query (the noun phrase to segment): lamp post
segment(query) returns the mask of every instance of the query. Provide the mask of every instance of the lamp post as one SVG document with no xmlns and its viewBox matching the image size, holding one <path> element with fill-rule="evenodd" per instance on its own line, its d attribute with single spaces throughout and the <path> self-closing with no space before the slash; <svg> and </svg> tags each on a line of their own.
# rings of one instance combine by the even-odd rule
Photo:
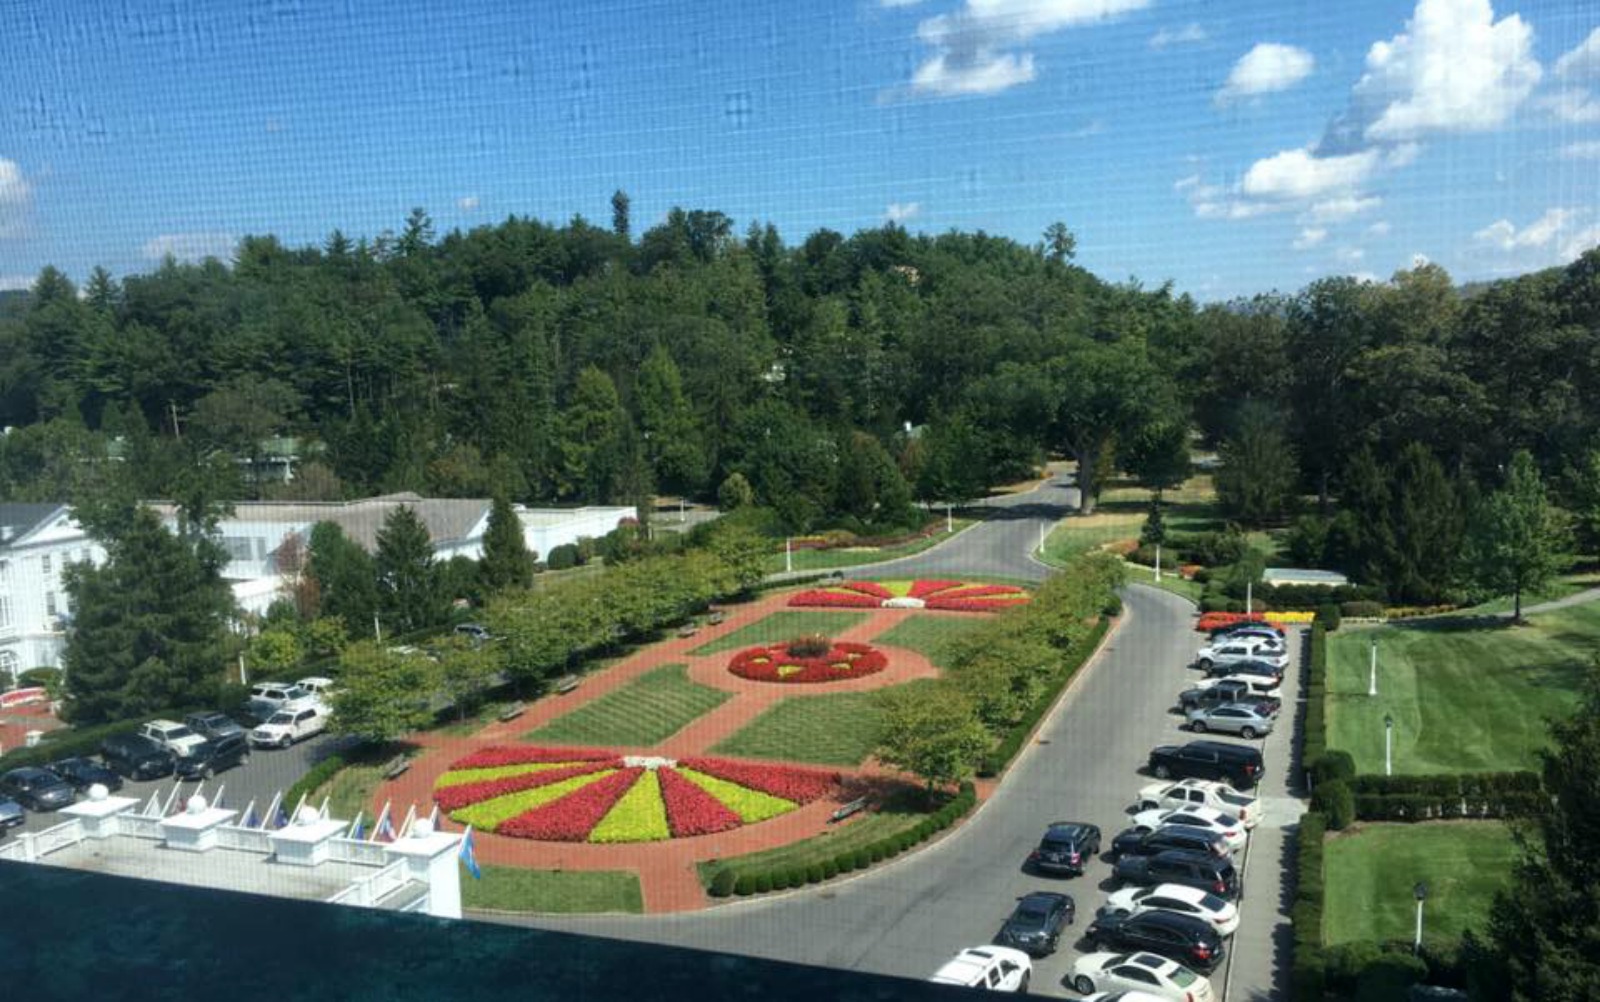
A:
<svg viewBox="0 0 1600 1002">
<path fill-rule="evenodd" d="M 1394 721 L 1391 714 L 1386 714 L 1384 719 L 1385 727 L 1385 776 L 1392 776 L 1392 733 Z"/>
<path fill-rule="evenodd" d="M 792 559 L 792 537 L 786 538 L 785 557 L 786 572 L 793 572 Z"/>
<path fill-rule="evenodd" d="M 1414 885 L 1414 895 L 1416 902 L 1416 918 L 1414 944 L 1414 955 L 1419 954 L 1422 940 L 1423 916 L 1424 902 L 1427 896 L 1428 890 L 1426 883 L 1419 882 Z"/>
<path fill-rule="evenodd" d="M 1247 617 L 1253 614 L 1253 581 L 1247 581 L 1247 589 L 1246 612 Z"/>
<path fill-rule="evenodd" d="M 1376 675 L 1377 663 L 1377 639 L 1375 634 L 1370 639 L 1370 658 L 1369 681 L 1369 697 L 1375 697 L 1377 694 Z"/>
<path fill-rule="evenodd" d="M 946 508 L 946 534 L 953 533 L 953 527 L 952 506 L 948 501 L 945 506 Z"/>
<path fill-rule="evenodd" d="M 1156 543 L 1154 581 L 1159 582 L 1161 578 L 1161 543 Z"/>
</svg>

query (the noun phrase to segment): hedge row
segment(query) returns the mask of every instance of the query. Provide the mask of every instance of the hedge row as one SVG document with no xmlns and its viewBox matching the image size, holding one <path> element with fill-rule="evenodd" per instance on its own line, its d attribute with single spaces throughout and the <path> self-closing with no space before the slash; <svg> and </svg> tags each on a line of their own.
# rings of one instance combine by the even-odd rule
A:
<svg viewBox="0 0 1600 1002">
<path fill-rule="evenodd" d="M 308 799 L 313 792 L 329 781 L 349 763 L 342 754 L 332 754 L 318 763 L 285 791 L 283 802 L 285 811 L 293 810 L 300 802 L 302 795 Z"/>
<path fill-rule="evenodd" d="M 1300 818 L 1295 835 L 1296 857 L 1294 896 L 1290 913 L 1294 940 L 1291 964 L 1291 996 L 1298 1000 L 1321 1000 L 1325 991 L 1326 967 L 1322 937 L 1325 890 L 1324 875 L 1324 838 L 1327 825 L 1323 815 L 1312 810 Z"/>
<path fill-rule="evenodd" d="M 1083 644 L 1070 652 L 1056 675 L 1021 719 L 1012 726 L 997 746 L 984 757 L 977 770 L 979 777 L 993 777 L 1003 771 L 1020 751 L 1067 684 L 1099 645 L 1110 626 L 1110 619 L 1101 618 Z M 1107 607 L 1108 612 L 1120 612 L 1120 599 L 1113 595 L 1117 605 Z"/>
<path fill-rule="evenodd" d="M 1450 818 L 1510 818 L 1531 816 L 1549 804 L 1538 773 L 1523 771 L 1515 772 L 1385 777 L 1372 775 L 1357 776 L 1350 781 L 1355 817 L 1361 820 L 1410 822 Z"/>
<path fill-rule="evenodd" d="M 942 807 L 910 829 L 858 848 L 843 850 L 831 858 L 809 864 L 788 864 L 770 867 L 742 867 L 732 864 L 720 868 L 711 879 L 708 890 L 713 897 L 745 896 L 817 883 L 841 874 L 861 869 L 904 852 L 952 825 L 976 804 L 976 793 L 971 783 L 963 783 L 958 794 Z"/>
<path fill-rule="evenodd" d="M 136 731 L 145 722 L 156 719 L 181 719 L 186 713 L 193 712 L 193 708 L 162 711 L 128 720 L 86 727 L 72 727 L 46 732 L 37 747 L 18 747 L 7 751 L 0 758 L 0 769 L 7 770 L 27 766 L 39 766 L 68 757 L 91 756 L 98 754 L 102 742 L 107 738 Z"/>
<path fill-rule="evenodd" d="M 1301 736 L 1301 761 L 1304 768 L 1313 769 L 1326 752 L 1326 686 L 1327 664 L 1326 631 L 1322 623 L 1314 623 L 1311 629 L 1307 664 L 1305 718 Z"/>
</svg>

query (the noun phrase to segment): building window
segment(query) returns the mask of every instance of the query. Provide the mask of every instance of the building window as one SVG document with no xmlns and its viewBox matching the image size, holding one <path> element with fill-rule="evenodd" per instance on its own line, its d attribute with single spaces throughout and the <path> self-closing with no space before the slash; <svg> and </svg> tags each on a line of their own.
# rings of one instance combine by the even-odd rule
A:
<svg viewBox="0 0 1600 1002">
<path fill-rule="evenodd" d="M 58 613 L 57 595 L 55 591 L 46 591 L 45 596 L 46 612 L 49 617 L 56 617 Z"/>
<path fill-rule="evenodd" d="M 252 538 L 224 536 L 221 541 L 223 547 L 229 555 L 230 561 L 239 562 L 247 562 L 254 559 L 254 547 Z"/>
<path fill-rule="evenodd" d="M 8 629 L 13 626 L 12 601 L 10 594 L 0 594 L 0 629 Z"/>
<path fill-rule="evenodd" d="M 41 565 L 41 569 L 44 576 L 48 577 L 52 572 L 52 558 L 49 554 L 45 554 L 40 557 Z"/>
<path fill-rule="evenodd" d="M 0 681 L 12 689 L 16 686 L 20 669 L 20 662 L 16 653 L 10 650 L 0 651 Z"/>
<path fill-rule="evenodd" d="M 9 584 L 10 561 L 6 560 L 0 560 L 0 586 Z"/>
</svg>

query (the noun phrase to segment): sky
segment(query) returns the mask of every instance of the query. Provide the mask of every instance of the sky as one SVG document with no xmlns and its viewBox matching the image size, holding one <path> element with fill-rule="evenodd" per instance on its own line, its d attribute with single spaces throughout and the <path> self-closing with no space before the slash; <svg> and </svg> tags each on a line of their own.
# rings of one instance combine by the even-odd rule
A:
<svg viewBox="0 0 1600 1002">
<path fill-rule="evenodd" d="M 519 216 L 609 224 L 611 192 L 629 192 L 636 235 L 676 206 L 724 210 L 742 231 L 752 221 L 773 222 L 792 245 L 820 226 L 847 233 L 893 220 L 918 233 L 981 229 L 1033 244 L 1058 219 L 1078 236 L 1078 262 L 1108 280 L 1172 285 L 1204 301 L 1300 287 L 1325 274 L 1383 279 L 1425 257 L 1467 282 L 1568 262 L 1600 239 L 1600 6 L 1590 0 L 1419 0 L 1228 0 L 540 0 L 527 4 L 454 2 L 423 10 L 366 1 L 6 3 L 0 3 L 0 289 L 26 287 L 47 263 L 81 281 L 96 264 L 118 275 L 153 269 L 167 253 L 183 260 L 228 255 L 241 235 L 273 233 L 289 245 L 320 243 L 335 227 L 355 238 L 400 229 L 412 206 L 427 208 L 440 234 Z"/>
</svg>

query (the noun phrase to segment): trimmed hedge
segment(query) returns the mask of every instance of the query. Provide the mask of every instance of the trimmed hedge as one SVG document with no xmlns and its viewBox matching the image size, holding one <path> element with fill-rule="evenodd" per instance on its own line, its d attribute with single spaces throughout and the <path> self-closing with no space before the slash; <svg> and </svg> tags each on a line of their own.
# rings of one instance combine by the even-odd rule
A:
<svg viewBox="0 0 1600 1002">
<path fill-rule="evenodd" d="M 294 809 L 300 802 L 302 796 L 309 798 L 310 794 L 327 782 L 348 764 L 346 758 L 339 754 L 333 754 L 324 759 L 288 788 L 284 795 L 284 808 L 286 812 Z"/>
<path fill-rule="evenodd" d="M 1341 603 L 1340 607 L 1342 616 L 1350 618 L 1382 618 L 1385 613 L 1385 606 L 1381 601 L 1361 600 L 1354 600 Z"/>
<path fill-rule="evenodd" d="M 1326 754 L 1326 629 L 1322 623 L 1314 622 L 1311 628 L 1307 664 L 1305 721 L 1300 734 L 1302 768 L 1310 768 Z"/>
<path fill-rule="evenodd" d="M 1003 771 L 1018 753 L 1069 682 L 1096 649 L 1110 627 L 1109 620 L 1102 618 L 1078 649 L 1069 653 L 1061 669 L 1024 716 L 1011 727 L 996 748 L 989 752 L 978 766 L 977 773 L 980 777 L 993 777 Z"/>
<path fill-rule="evenodd" d="M 1410 822 L 1454 818 L 1514 818 L 1531 816 L 1549 805 L 1538 773 L 1522 771 L 1452 775 L 1392 776 L 1361 775 L 1351 780 L 1355 817 L 1361 820 Z"/>
<path fill-rule="evenodd" d="M 1324 874 L 1324 839 L 1327 820 L 1319 813 L 1312 811 L 1301 816 L 1294 838 L 1296 850 L 1295 882 L 1291 919 L 1294 942 L 1291 966 L 1291 996 L 1298 1000 L 1317 1000 L 1323 998 L 1326 980 L 1326 961 L 1322 944 L 1322 932 L 1325 891 Z"/>
<path fill-rule="evenodd" d="M 1315 621 L 1320 622 L 1326 631 L 1331 632 L 1338 630 L 1341 624 L 1341 607 L 1336 604 L 1329 603 L 1318 606 L 1315 611 Z"/>
<path fill-rule="evenodd" d="M 1355 819 L 1355 798 L 1347 782 L 1341 779 L 1336 779 L 1317 785 L 1312 800 L 1313 809 L 1321 812 L 1327 817 L 1327 827 L 1336 831 L 1346 829 Z"/>
</svg>

